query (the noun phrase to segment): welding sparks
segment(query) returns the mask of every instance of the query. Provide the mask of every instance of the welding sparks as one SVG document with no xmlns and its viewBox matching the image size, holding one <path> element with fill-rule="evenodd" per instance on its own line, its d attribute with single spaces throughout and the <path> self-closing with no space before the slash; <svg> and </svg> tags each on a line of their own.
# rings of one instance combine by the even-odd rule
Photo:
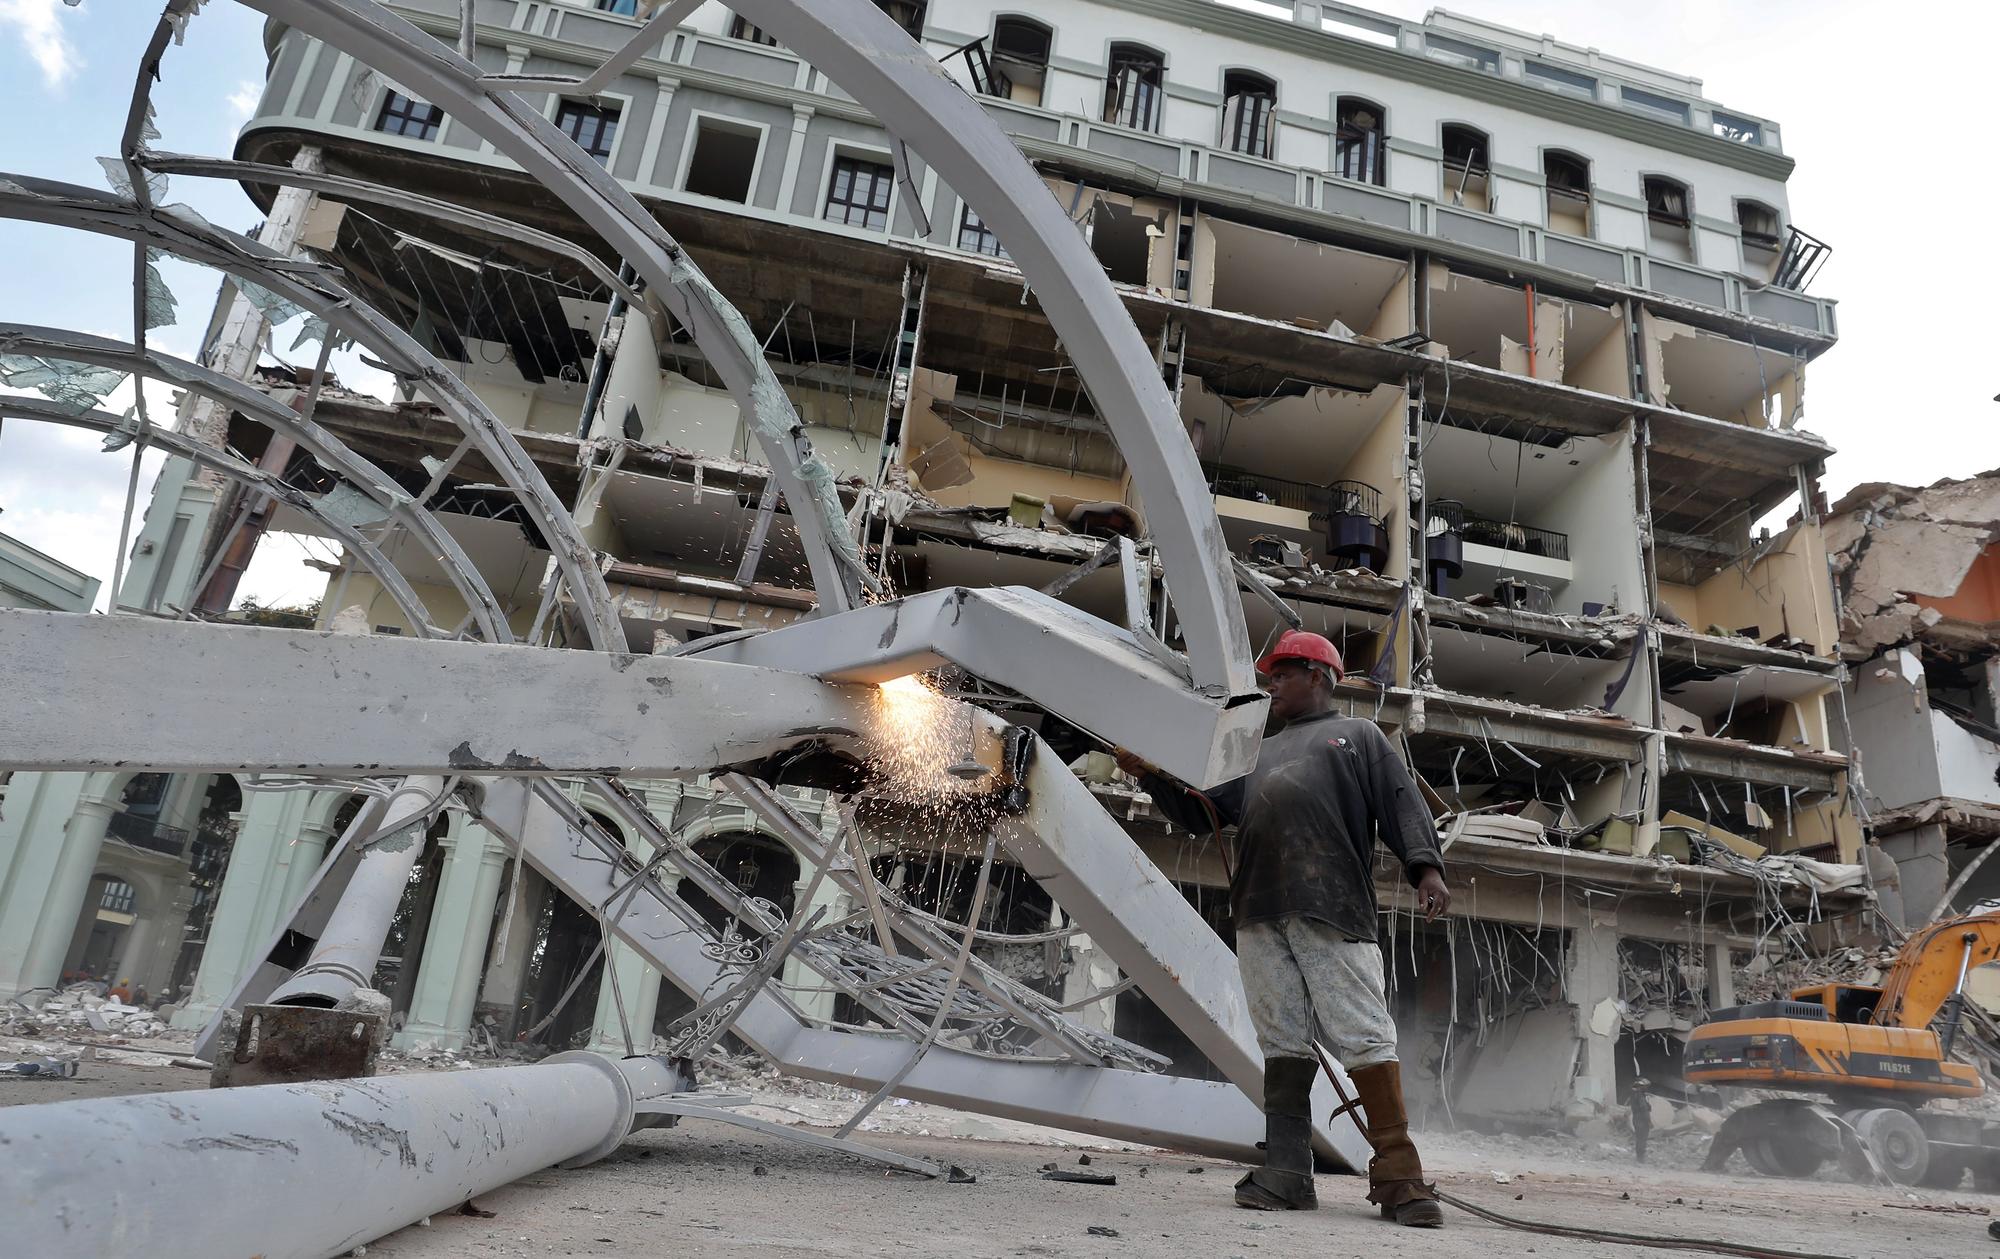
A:
<svg viewBox="0 0 2000 1259">
<path fill-rule="evenodd" d="M 976 762 L 974 730 L 978 710 L 944 696 L 920 675 L 896 678 L 878 686 L 875 760 L 883 775 L 877 792 L 894 803 L 928 809 L 986 795 L 992 774 L 982 765 L 976 775 L 968 771 Z"/>
</svg>

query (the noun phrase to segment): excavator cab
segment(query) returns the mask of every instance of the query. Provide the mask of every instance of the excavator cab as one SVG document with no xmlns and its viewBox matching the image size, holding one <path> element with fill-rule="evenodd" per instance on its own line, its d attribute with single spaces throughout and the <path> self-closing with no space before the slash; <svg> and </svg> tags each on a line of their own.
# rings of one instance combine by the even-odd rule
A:
<svg viewBox="0 0 2000 1259">
<path fill-rule="evenodd" d="M 1883 991 L 1881 987 L 1839 983 L 1829 983 L 1794 989 L 1790 995 L 1791 1001 L 1818 1005 L 1825 1009 L 1827 1020 L 1848 1024 L 1873 1024 L 1875 1013 L 1880 1004 Z"/>
</svg>

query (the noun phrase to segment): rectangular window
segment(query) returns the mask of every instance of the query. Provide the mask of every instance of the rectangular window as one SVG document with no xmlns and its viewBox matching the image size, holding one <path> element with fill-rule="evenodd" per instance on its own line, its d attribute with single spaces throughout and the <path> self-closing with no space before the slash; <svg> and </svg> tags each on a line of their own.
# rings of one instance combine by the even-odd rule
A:
<svg viewBox="0 0 2000 1259">
<path fill-rule="evenodd" d="M 137 896 L 131 885 L 121 880 L 107 878 L 102 885 L 100 900 L 100 908 L 114 913 L 129 914 L 134 911 Z"/>
<path fill-rule="evenodd" d="M 838 157 L 835 162 L 823 214 L 825 221 L 860 226 L 872 230 L 881 230 L 887 227 L 890 201 L 894 184 L 894 173 L 891 165 L 850 157 Z"/>
<path fill-rule="evenodd" d="M 560 105 L 555 124 L 582 148 L 602 164 L 607 162 L 612 149 L 621 112 L 616 107 L 599 107 L 576 101 L 565 100 Z"/>
<path fill-rule="evenodd" d="M 1689 108 L 1685 102 L 1628 86 L 1620 87 L 1621 100 L 1627 108 L 1656 117 L 1685 125 L 1689 119 Z"/>
<path fill-rule="evenodd" d="M 1550 90 L 1595 99 L 1598 82 L 1592 77 L 1548 64 L 1527 60 L 1523 65 L 1525 79 Z"/>
<path fill-rule="evenodd" d="M 597 11 L 629 16 L 636 16 L 637 0 L 596 0 L 595 7 Z"/>
<path fill-rule="evenodd" d="M 1763 135 L 1760 124 L 1756 121 L 1716 111 L 1712 115 L 1712 133 L 1731 142 L 1754 145 L 1762 143 Z"/>
<path fill-rule="evenodd" d="M 1490 73 L 1498 72 L 1499 62 L 1497 53 L 1486 48 L 1436 35 L 1428 35 L 1426 39 L 1426 51 L 1431 58 L 1462 67 Z"/>
<path fill-rule="evenodd" d="M 748 203 L 761 144 L 761 133 L 756 129 L 737 126 L 717 120 L 703 119 L 698 124 L 683 188 L 686 192 L 738 203 Z"/>
<path fill-rule="evenodd" d="M 969 205 L 963 210 L 957 243 L 960 249 L 1001 259 L 1007 259 L 1008 255 L 996 237 Z"/>
<path fill-rule="evenodd" d="M 376 131 L 423 140 L 435 140 L 445 116 L 440 108 L 390 91 L 386 96 L 375 126 Z"/>
</svg>

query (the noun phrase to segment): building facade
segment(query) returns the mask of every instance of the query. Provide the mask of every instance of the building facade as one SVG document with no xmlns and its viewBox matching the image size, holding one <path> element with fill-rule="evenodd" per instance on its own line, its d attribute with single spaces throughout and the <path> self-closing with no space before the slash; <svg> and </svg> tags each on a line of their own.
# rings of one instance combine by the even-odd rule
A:
<svg viewBox="0 0 2000 1259">
<path fill-rule="evenodd" d="M 1351 667 L 1341 703 L 1381 723 L 1432 791 L 1450 846 L 1458 916 L 1420 927 L 1384 868 L 1385 930 L 1418 1111 L 1505 1117 L 1600 1114 L 1635 1073 L 1659 1076 L 1700 1011 L 1730 1002 L 1731 965 L 1767 935 L 1769 906 L 1791 906 L 1790 948 L 1863 904 L 1743 855 L 1762 851 L 1854 864 L 1865 841 L 1830 723 L 1842 676 L 1816 480 L 1830 448 L 1801 426 L 1806 366 L 1836 340 L 1834 304 L 1805 290 L 1824 245 L 1792 226 L 1779 126 L 1708 101 L 1697 80 L 1446 13 L 1412 24 L 1332 3 L 1238 8 L 1197 0 L 1102 0 L 1060 5 L 883 4 L 1010 133 L 1088 240 L 1168 380 L 1242 572 L 1253 644 L 1293 619 L 1338 641 Z M 546 97 L 546 114 L 653 210 L 755 332 L 839 488 L 874 571 L 894 590 L 1068 581 L 1063 598 L 1117 620 L 1126 596 L 1115 569 L 1090 571 L 1107 531 L 1142 532 L 1146 506 L 1005 247 L 947 185 L 817 70 L 720 4 L 706 4 L 596 98 Z M 664 309 L 625 305 L 582 271 L 520 240 L 307 193 L 281 217 L 450 363 L 518 436 L 596 547 L 633 651 L 792 622 L 814 606 L 802 553 L 737 406 Z M 584 228 L 445 112 L 281 23 L 271 24 L 267 88 L 236 152 L 449 199 L 580 242 Z M 536 1023 L 524 988 L 559 981 L 574 923 L 467 824 L 441 838 L 421 931 L 403 937 L 405 1043 L 446 1043 Z M 546 551 L 466 474 L 424 407 L 325 389 L 317 415 L 358 449 L 434 491 L 520 631 L 563 642 L 563 615 L 537 615 Z M 637 31 L 634 3 L 480 0 L 475 59 L 493 73 L 580 75 Z M 1028 879 L 1018 878 L 987 923 L 1023 980 L 1087 999 L 1118 979 Z M 777 904 L 807 888 L 779 840 L 696 784 L 654 784 L 647 803 Z M 1157 861 L 1220 923 L 1221 864 L 1051 721 L 1041 725 Z M 276 922 L 247 887 L 272 887 L 295 820 L 231 855 L 211 937 L 252 941 Z M 882 880 L 949 912 L 956 858 L 921 837 L 869 835 Z M 1139 994 L 1085 1001 L 1096 1024 L 1173 1055 L 1176 1033 Z M 330 575 L 323 616 L 354 608 L 375 633 L 407 631 L 373 579 L 349 565 Z M 245 962 L 210 943 L 189 1021 L 227 990 Z M 459 29 L 454 0 L 396 0 L 389 8 L 449 42 Z M 463 606 L 412 547 L 395 557 L 440 618 Z M 834 800 L 799 794 L 828 835 L 848 824 Z M 1171 644 L 1171 611 L 1155 576 L 1149 611 Z M 237 419 L 230 444 L 258 458 L 264 441 Z M 600 1003 L 590 1036 L 606 1045 L 616 1025 Z"/>
</svg>

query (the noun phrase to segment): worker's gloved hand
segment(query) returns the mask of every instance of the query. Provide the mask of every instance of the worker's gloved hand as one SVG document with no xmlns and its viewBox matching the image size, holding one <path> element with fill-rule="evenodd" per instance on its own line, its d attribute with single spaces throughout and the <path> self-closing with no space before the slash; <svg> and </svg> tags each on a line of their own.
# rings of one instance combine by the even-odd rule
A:
<svg viewBox="0 0 2000 1259">
<path fill-rule="evenodd" d="M 1158 768 L 1122 747 L 1113 750 L 1114 758 L 1120 771 L 1135 778 L 1159 773 Z"/>
<path fill-rule="evenodd" d="M 1428 921 L 1433 920 L 1449 910 L 1451 895 L 1440 872 L 1435 866 L 1425 866 L 1416 886 L 1417 905 Z"/>
</svg>

